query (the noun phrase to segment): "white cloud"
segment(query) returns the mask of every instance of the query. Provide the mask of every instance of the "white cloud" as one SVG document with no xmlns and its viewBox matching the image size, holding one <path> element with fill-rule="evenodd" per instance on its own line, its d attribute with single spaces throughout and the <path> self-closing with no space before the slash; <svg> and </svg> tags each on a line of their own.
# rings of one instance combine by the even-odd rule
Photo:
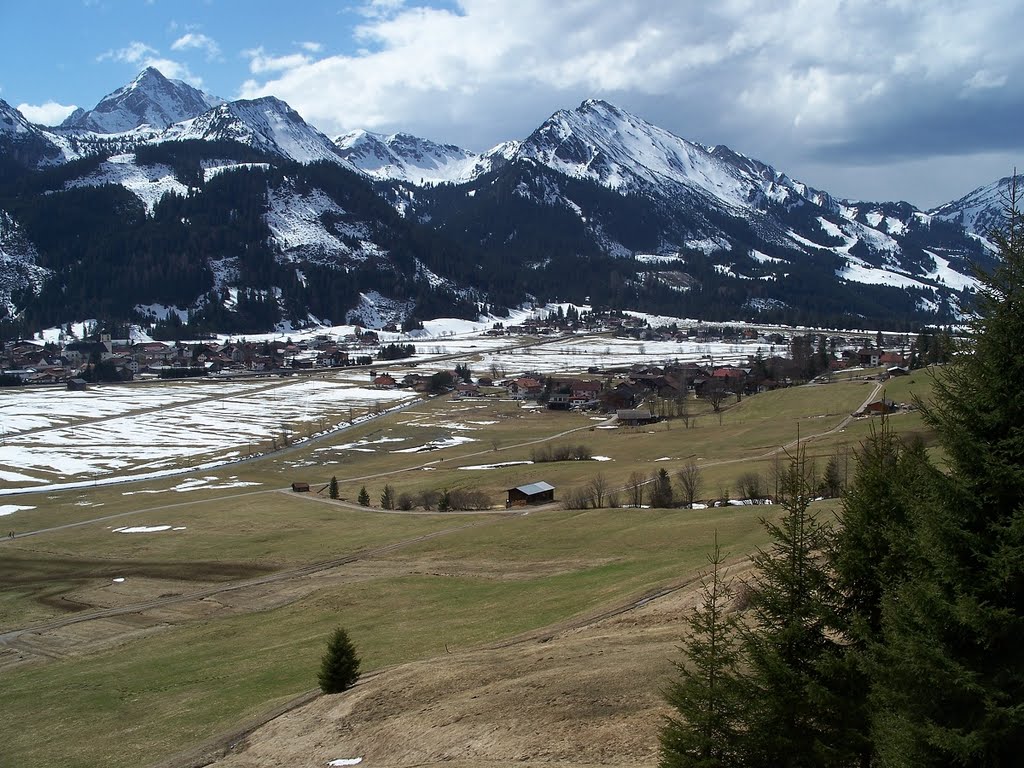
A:
<svg viewBox="0 0 1024 768">
<path fill-rule="evenodd" d="M 310 53 L 318 53 L 322 51 L 323 47 L 322 43 L 311 41 L 307 41 L 299 43 L 299 47 L 306 51 Z"/>
<path fill-rule="evenodd" d="M 249 58 L 249 69 L 252 74 L 262 74 L 272 72 L 280 72 L 300 68 L 311 63 L 312 59 L 304 54 L 297 53 L 288 55 L 276 56 L 268 55 L 262 47 L 245 51 L 243 55 Z"/>
<path fill-rule="evenodd" d="M 362 4 L 355 40 L 363 49 L 348 55 L 321 56 L 320 51 L 298 45 L 300 53 L 276 57 L 261 50 L 250 56 L 251 79 L 242 85 L 239 96 L 275 95 L 289 102 L 309 121 L 331 134 L 358 127 L 385 132 L 405 130 L 482 151 L 501 140 L 523 137 L 557 108 L 571 108 L 587 97 L 606 98 L 682 136 L 708 143 L 725 143 L 794 174 L 828 161 L 883 168 L 892 161 L 930 155 L 970 154 L 1021 145 L 1021 137 L 997 127 L 1023 119 L 1024 83 L 1003 74 L 1020 71 L 1024 61 L 1017 30 L 1024 28 L 1024 6 L 1015 0 L 966 5 L 956 0 L 934 0 L 925 6 L 905 0 L 784 0 L 778 3 L 736 0 L 697 4 L 666 0 L 625 3 L 590 0 L 556 3 L 545 0 L 458 0 L 453 10 L 413 6 L 397 0 L 381 0 Z M 964 107 L 957 101 L 966 90 L 972 98 L 970 114 L 957 116 L 956 125 L 937 132 L 934 127 Z M 805 178 L 807 182 L 826 187 L 828 178 Z"/>
<path fill-rule="evenodd" d="M 132 65 L 137 71 L 151 66 L 158 70 L 166 77 L 184 81 L 198 88 L 202 88 L 203 84 L 202 78 L 192 73 L 188 66 L 182 62 L 161 56 L 159 51 L 146 43 L 134 41 L 122 48 L 109 50 L 97 56 L 97 61 L 114 61 Z M 181 40 L 190 36 L 186 34 Z"/>
<path fill-rule="evenodd" d="M 40 105 L 19 104 L 16 109 L 29 121 L 36 124 L 46 126 L 53 126 L 58 125 L 76 109 L 76 105 L 62 105 L 52 100 Z"/>
<path fill-rule="evenodd" d="M 220 54 L 220 48 L 216 41 L 205 34 L 193 32 L 188 32 L 173 42 L 171 46 L 171 50 L 176 51 L 195 49 L 205 51 L 208 59 L 216 59 Z"/>
<path fill-rule="evenodd" d="M 401 11 L 405 6 L 405 0 L 370 0 L 355 9 L 358 13 L 368 18 L 382 18 L 392 16 Z"/>
<path fill-rule="evenodd" d="M 1007 84 L 1007 74 L 997 74 L 985 69 L 976 71 L 965 84 L 966 90 L 981 90 L 986 89 L 1001 88 Z"/>
<path fill-rule="evenodd" d="M 111 49 L 96 57 L 99 62 L 110 60 L 133 64 L 139 64 L 149 57 L 158 53 L 155 49 L 144 43 L 137 41 L 133 41 L 123 48 L 117 49 Z"/>
</svg>

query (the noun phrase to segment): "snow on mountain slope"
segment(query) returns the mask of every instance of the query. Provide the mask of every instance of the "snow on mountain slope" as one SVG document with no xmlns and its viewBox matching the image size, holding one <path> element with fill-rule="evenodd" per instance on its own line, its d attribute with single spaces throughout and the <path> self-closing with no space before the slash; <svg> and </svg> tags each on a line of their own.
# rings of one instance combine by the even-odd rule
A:
<svg viewBox="0 0 1024 768">
<path fill-rule="evenodd" d="M 935 261 L 935 266 L 927 275 L 928 279 L 944 284 L 957 291 L 965 289 L 975 291 L 980 287 L 980 283 L 975 277 L 962 274 L 951 267 L 949 261 L 933 251 L 925 251 Z"/>
<path fill-rule="evenodd" d="M 341 154 L 357 169 L 371 178 L 407 181 L 414 184 L 460 182 L 469 180 L 479 175 L 487 163 L 479 155 L 452 145 L 444 145 L 403 133 L 386 136 L 361 130 L 356 130 L 335 138 L 335 143 Z"/>
<path fill-rule="evenodd" d="M 0 99 L 0 153 L 11 157 L 18 162 L 30 166 L 60 162 L 66 158 L 54 141 L 52 136 L 42 129 L 32 124 L 16 109 Z"/>
<path fill-rule="evenodd" d="M 51 272 L 37 263 L 38 255 L 35 248 L 25 236 L 20 227 L 6 211 L 0 210 L 0 316 L 16 314 L 19 308 L 14 305 L 12 297 L 14 293 L 27 290 L 38 292 L 46 278 Z"/>
<path fill-rule="evenodd" d="M 91 110 L 78 109 L 61 124 L 60 129 L 94 132 L 100 134 L 122 133 L 146 125 L 156 129 L 164 129 L 175 123 L 195 117 L 211 108 L 223 103 L 223 100 L 205 93 L 181 81 L 168 79 L 157 69 L 149 67 L 144 70 L 129 84 L 106 96 Z"/>
<path fill-rule="evenodd" d="M 24 136 L 32 133 L 32 126 L 19 111 L 8 104 L 4 101 L 0 99 L 0 135 L 9 136 Z"/>
<path fill-rule="evenodd" d="M 412 309 L 413 302 L 396 300 L 384 296 L 376 291 L 372 290 L 360 294 L 360 301 L 355 307 L 347 312 L 345 319 L 346 323 L 354 323 L 363 327 L 380 329 L 389 324 L 402 322 Z"/>
<path fill-rule="evenodd" d="M 347 165 L 330 139 L 304 121 L 300 115 L 284 102 L 274 97 L 264 97 L 252 100 L 241 100 L 222 104 L 195 118 L 172 125 L 155 141 L 228 140 L 240 142 L 258 150 L 274 154 L 306 164 L 324 160 Z"/>
<path fill-rule="evenodd" d="M 928 212 L 932 217 L 960 224 L 970 233 L 987 240 L 993 231 L 998 229 L 1004 224 L 1005 207 L 1009 198 L 1009 191 L 1013 177 L 1005 177 L 988 185 L 978 188 L 961 198 L 944 204 Z M 1024 176 L 1016 176 L 1018 189 L 1024 189 Z"/>
<path fill-rule="evenodd" d="M 171 168 L 161 164 L 141 166 L 135 164 L 135 156 L 131 154 L 122 154 L 112 156 L 101 164 L 97 170 L 89 175 L 68 181 L 66 188 L 114 184 L 122 186 L 137 196 L 145 205 L 148 213 L 152 213 L 157 202 L 165 195 L 172 192 L 183 196 L 187 195 L 189 188 L 177 180 Z"/>
<path fill-rule="evenodd" d="M 575 110 L 561 110 L 551 117 L 516 149 L 514 158 L 528 158 L 571 177 L 591 180 L 624 193 L 653 188 L 671 195 L 682 189 L 698 193 L 729 209 L 749 210 L 763 207 L 768 200 L 783 203 L 800 199 L 802 195 L 786 176 L 724 147 L 708 148 L 685 140 L 632 114 L 600 100 L 587 100 Z M 800 185 L 808 194 L 815 191 Z"/>
<path fill-rule="evenodd" d="M 268 209 L 266 221 L 275 243 L 281 249 L 283 261 L 303 261 L 334 266 L 344 266 L 386 256 L 385 252 L 371 240 L 370 228 L 362 222 L 352 222 L 346 212 L 322 190 L 314 189 L 304 194 L 298 193 L 290 183 L 281 188 L 271 190 L 268 196 Z"/>
</svg>

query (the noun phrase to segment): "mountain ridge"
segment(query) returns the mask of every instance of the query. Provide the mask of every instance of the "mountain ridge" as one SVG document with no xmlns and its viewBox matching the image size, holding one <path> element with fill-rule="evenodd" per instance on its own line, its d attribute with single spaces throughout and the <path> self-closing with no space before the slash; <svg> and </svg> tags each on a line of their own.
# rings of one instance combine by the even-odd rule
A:
<svg viewBox="0 0 1024 768">
<path fill-rule="evenodd" d="M 961 224 L 968 207 L 978 227 L 993 198 L 984 188 L 927 213 L 905 203 L 867 203 L 837 199 L 729 146 L 692 143 L 604 100 L 588 99 L 575 108 L 557 110 L 525 139 L 506 142 L 480 154 L 403 133 L 384 135 L 357 130 L 331 140 L 274 96 L 207 105 L 192 101 L 186 111 L 203 110 L 160 129 L 143 121 L 149 101 L 142 99 L 130 111 L 138 125 L 122 133 L 104 134 L 72 128 L 45 130 L 0 101 L 0 162 L 24 166 L 9 172 L 52 196 L 49 201 L 9 197 L 2 207 L 28 236 L 44 280 L 71 279 L 61 251 L 37 219 L 36 209 L 59 211 L 95 195 L 98 206 L 120 206 L 139 200 L 135 229 L 174 227 L 166 212 L 180 205 L 167 195 L 194 199 L 182 213 L 200 240 L 236 245 L 195 246 L 203 261 L 182 267 L 188 277 L 174 295 L 200 313 L 221 306 L 211 317 L 255 307 L 253 317 L 339 317 L 356 310 L 357 297 L 364 288 L 419 316 L 437 306 L 436 291 L 460 301 L 507 307 L 526 300 L 561 298 L 710 319 L 743 316 L 777 322 L 814 318 L 856 324 L 888 317 L 890 322 L 957 322 L 969 305 L 974 283 L 969 263 L 991 259 L 992 244 Z M 246 228 L 225 240 L 214 232 L 223 224 L 205 216 L 203 206 L 227 212 L 236 204 L 246 211 Z M 110 96 L 131 91 L 160 94 L 168 81 L 146 71 Z M 171 294 L 146 280 L 134 283 L 140 305 L 159 303 Z M 328 285 L 346 285 L 332 298 L 311 277 Z M 224 196 L 228 187 L 236 188 L 237 203 Z M 111 183 L 128 195 L 103 192 Z M 38 304 L 53 298 L 44 285 Z M 308 171 L 286 171 L 295 162 Z M 57 166 L 48 174 L 30 169 Z"/>
<path fill-rule="evenodd" d="M 155 67 L 147 67 L 130 83 L 106 95 L 90 110 L 78 109 L 66 118 L 57 129 L 64 131 L 84 131 L 101 134 L 114 134 L 123 133 L 146 126 L 156 130 L 161 130 L 222 104 L 224 100 L 208 94 L 181 81 L 167 78 Z"/>
</svg>

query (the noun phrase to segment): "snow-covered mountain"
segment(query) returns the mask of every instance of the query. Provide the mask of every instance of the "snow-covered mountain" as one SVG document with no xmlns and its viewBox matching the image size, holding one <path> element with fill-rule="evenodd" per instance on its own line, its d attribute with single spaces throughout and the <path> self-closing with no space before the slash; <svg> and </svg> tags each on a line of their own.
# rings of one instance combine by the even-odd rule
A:
<svg viewBox="0 0 1024 768">
<path fill-rule="evenodd" d="M 64 159 L 60 149 L 49 134 L 43 129 L 27 121 L 19 111 L 0 99 L 0 156 L 11 160 L 20 165 L 31 166 L 43 165 Z"/>
<path fill-rule="evenodd" d="M 356 130 L 337 137 L 335 143 L 342 157 L 346 159 L 360 172 L 374 179 L 404 181 L 419 185 L 431 183 L 462 182 L 475 178 L 490 167 L 481 156 L 453 145 L 444 145 L 404 133 L 398 133 L 387 136 L 362 130 Z"/>
<path fill-rule="evenodd" d="M 101 134 L 119 134 L 145 126 L 158 130 L 197 116 L 217 105 L 224 103 L 223 99 L 208 94 L 181 81 L 168 79 L 157 68 L 147 67 L 130 83 L 107 95 L 91 110 L 77 109 L 59 127 L 66 131 L 83 131 Z"/>
<path fill-rule="evenodd" d="M 764 250 L 748 240 L 752 233 L 769 247 L 811 256 L 827 252 L 843 259 L 836 274 L 840 279 L 879 284 L 927 286 L 933 265 L 917 245 L 909 242 L 912 231 L 921 234 L 929 229 L 930 219 L 906 204 L 878 204 L 841 202 L 765 164 L 722 146 L 706 146 L 690 142 L 604 101 L 586 100 L 577 109 L 557 111 L 513 152 L 511 161 L 531 161 L 571 178 L 592 181 L 618 193 L 651 196 L 672 209 L 681 226 L 665 232 L 660 256 L 687 249 L 729 253 L 721 266 L 732 273 L 764 276 L 767 260 L 749 254 Z M 637 251 L 621 243 L 607 242 L 609 251 L 624 254 Z M 564 199 L 560 202 L 588 219 L 576 200 Z M 547 202 L 558 201 L 559 190 L 545 189 Z M 781 266 L 771 270 L 779 277 L 785 272 Z M 588 223 L 595 228 L 601 223 L 590 217 Z M 741 232 L 748 242 L 741 242 L 736 233 Z"/>
<path fill-rule="evenodd" d="M 1006 207 L 1010 199 L 1010 187 L 1015 177 L 1008 176 L 974 190 L 960 199 L 946 203 L 930 211 L 931 216 L 963 226 L 967 232 L 982 238 L 988 238 L 994 230 L 998 230 L 1002 225 Z M 1024 176 L 1016 176 L 1018 194 L 1024 193 Z"/>
<path fill-rule="evenodd" d="M 81 127 L 43 129 L 0 101 L 0 158 L 30 169 L 86 157 L 67 172 L 45 174 L 38 210 L 0 197 L 0 207 L 17 213 L 25 230 L 7 216 L 8 243 L 0 266 L 10 277 L 0 288 L 0 303 L 44 284 L 38 305 L 54 308 L 66 300 L 60 285 L 82 285 L 74 228 L 106 210 L 112 223 L 125 214 L 125 245 L 111 232 L 94 258 L 117 249 L 141 263 L 130 271 L 133 303 L 159 303 L 171 283 L 177 300 L 201 312 L 216 307 L 257 320 L 287 311 L 292 318 L 345 316 L 360 296 L 373 294 L 420 314 L 439 299 L 510 306 L 528 298 L 559 298 L 713 319 L 745 315 L 783 322 L 894 323 L 955 321 L 974 286 L 970 263 L 991 259 L 991 244 L 979 236 L 999 214 L 1004 180 L 926 214 L 905 203 L 842 201 L 727 147 L 692 143 L 603 100 L 556 112 L 525 139 L 503 143 L 481 154 L 401 133 L 386 136 L 357 130 L 332 141 L 282 101 L 273 97 L 211 104 L 209 96 L 148 70 L 90 111 L 67 121 Z M 277 173 L 281 160 L 338 166 Z M 59 222 L 61 256 L 44 225 Z M 172 282 L 163 263 L 178 260 Z"/>
<path fill-rule="evenodd" d="M 274 97 L 263 97 L 252 100 L 242 100 L 224 103 L 192 119 L 183 121 L 171 126 L 159 136 L 151 139 L 151 143 L 193 140 L 217 141 L 228 140 L 241 143 L 260 151 L 305 163 L 322 161 L 343 162 L 338 150 L 328 137 L 308 124 L 299 114 L 283 101 Z"/>
</svg>

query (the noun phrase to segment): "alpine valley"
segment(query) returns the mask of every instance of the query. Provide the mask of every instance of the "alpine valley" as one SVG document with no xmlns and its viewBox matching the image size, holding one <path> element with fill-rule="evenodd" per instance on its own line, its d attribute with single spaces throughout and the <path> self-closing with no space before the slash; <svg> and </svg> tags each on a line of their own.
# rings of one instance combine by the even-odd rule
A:
<svg viewBox="0 0 1024 768">
<path fill-rule="evenodd" d="M 480 154 L 400 133 L 388 137 L 359 130 L 331 140 L 276 97 L 225 102 L 147 68 L 132 82 L 52 128 L 32 124 L 0 100 L 0 320 L 5 337 L 85 318 L 157 324 L 165 330 L 252 332 L 322 323 L 401 324 L 438 316 L 502 315 L 507 307 L 555 299 L 690 318 L 897 328 L 957 322 L 971 308 L 974 263 L 987 269 L 995 256 L 987 235 L 999 219 L 1006 178 L 928 212 L 904 202 L 858 202 L 838 199 L 725 146 L 704 146 L 684 140 L 604 101 L 588 100 L 575 109 L 557 111 L 529 136 Z"/>
</svg>

